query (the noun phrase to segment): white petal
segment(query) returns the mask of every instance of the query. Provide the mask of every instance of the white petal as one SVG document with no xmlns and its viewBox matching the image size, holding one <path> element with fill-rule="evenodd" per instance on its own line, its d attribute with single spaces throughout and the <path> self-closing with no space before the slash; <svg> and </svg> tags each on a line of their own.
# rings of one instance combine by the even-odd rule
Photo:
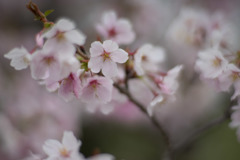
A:
<svg viewBox="0 0 240 160">
<path fill-rule="evenodd" d="M 96 93 L 98 97 L 101 102 L 106 103 L 110 102 L 112 98 L 112 87 L 110 88 L 106 88 L 105 86 L 99 85 L 97 89 L 97 93 Z"/>
<path fill-rule="evenodd" d="M 59 155 L 59 151 L 62 147 L 62 145 L 59 141 L 51 139 L 46 141 L 45 142 L 43 146 L 43 149 L 45 153 L 49 156 L 57 156 Z"/>
<path fill-rule="evenodd" d="M 114 25 L 115 25 L 115 24 L 117 20 L 117 16 L 115 12 L 114 11 L 110 11 L 105 13 L 104 14 L 102 18 L 103 23 L 106 28 L 109 29 Z"/>
<path fill-rule="evenodd" d="M 44 55 L 41 55 L 41 52 L 36 52 L 34 56 L 33 54 L 33 58 L 30 66 L 31 72 L 32 77 L 35 79 L 47 79 L 45 78 L 49 77 L 49 72 L 48 67 L 45 63 L 43 59 L 44 59 Z"/>
<path fill-rule="evenodd" d="M 100 72 L 101 68 L 102 70 L 103 62 L 103 57 L 94 57 L 90 58 L 90 59 L 88 63 L 88 66 L 91 70 L 93 73 L 97 73 Z"/>
<path fill-rule="evenodd" d="M 73 31 L 69 31 L 64 34 L 67 40 L 72 43 L 75 44 L 80 45 L 80 46 L 84 44 L 86 39 L 86 36 L 81 32 L 77 30 L 71 30 Z"/>
<path fill-rule="evenodd" d="M 128 59 L 128 53 L 125 51 L 121 49 L 119 49 L 115 51 L 110 54 L 111 59 L 115 62 L 121 63 L 125 63 Z"/>
<path fill-rule="evenodd" d="M 66 131 L 65 131 L 63 136 L 62 143 L 68 150 L 74 151 L 78 150 L 81 144 L 81 142 L 77 140 L 73 133 L 74 132 Z"/>
<path fill-rule="evenodd" d="M 26 54 L 29 54 L 29 52 L 23 47 L 19 48 L 15 48 L 10 51 L 6 54 L 4 56 L 5 58 L 12 59 L 18 57 L 20 57 Z"/>
<path fill-rule="evenodd" d="M 103 75 L 107 77 L 112 77 L 116 76 L 118 72 L 116 71 L 118 71 L 117 66 L 118 65 L 114 62 L 110 60 L 105 60 L 103 64 L 102 71 Z"/>
<path fill-rule="evenodd" d="M 103 42 L 103 47 L 105 51 L 110 53 L 117 50 L 118 48 L 118 44 L 115 42 L 111 40 L 107 40 Z"/>
<path fill-rule="evenodd" d="M 102 44 L 98 41 L 96 41 L 92 43 L 91 46 L 90 51 L 91 57 L 94 57 L 102 55 L 104 51 L 103 48 Z"/>
<path fill-rule="evenodd" d="M 60 19 L 56 24 L 57 29 L 62 32 L 69 31 L 69 30 L 73 30 L 75 28 L 75 24 L 71 21 L 67 19 Z"/>
</svg>

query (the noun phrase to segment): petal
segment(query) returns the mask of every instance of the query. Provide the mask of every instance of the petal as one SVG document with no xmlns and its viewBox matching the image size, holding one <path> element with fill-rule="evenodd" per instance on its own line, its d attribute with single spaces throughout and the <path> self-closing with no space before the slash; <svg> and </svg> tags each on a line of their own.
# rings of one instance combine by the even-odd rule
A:
<svg viewBox="0 0 240 160">
<path fill-rule="evenodd" d="M 16 70 L 20 70 L 24 69 L 28 67 L 28 63 L 25 61 L 24 57 L 18 57 L 20 58 L 15 58 L 11 60 L 10 65 L 16 69 Z"/>
<path fill-rule="evenodd" d="M 104 14 L 102 18 L 103 23 L 106 28 L 109 29 L 113 27 L 116 23 L 117 19 L 117 16 L 115 12 L 114 11 L 110 11 L 105 13 Z"/>
<path fill-rule="evenodd" d="M 74 132 L 69 131 L 65 131 L 63 136 L 62 143 L 68 150 L 73 151 L 77 151 L 79 148 L 81 144 L 81 142 L 77 140 L 73 133 Z"/>
<path fill-rule="evenodd" d="M 75 28 L 75 24 L 71 21 L 67 19 L 60 19 L 56 24 L 57 29 L 62 32 L 69 31 L 69 30 L 73 30 Z"/>
<path fill-rule="evenodd" d="M 118 44 L 115 42 L 111 40 L 107 40 L 103 42 L 103 47 L 105 51 L 110 53 L 117 50 L 118 48 Z"/>
<path fill-rule="evenodd" d="M 29 54 L 29 52 L 23 47 L 19 48 L 15 48 L 10 51 L 6 54 L 4 56 L 5 58 L 12 59 L 18 57 L 20 57 L 24 55 Z"/>
<path fill-rule="evenodd" d="M 121 63 L 125 63 L 128 59 L 128 53 L 125 51 L 121 49 L 119 49 L 115 51 L 110 54 L 111 59 L 115 62 Z"/>
<path fill-rule="evenodd" d="M 102 71 L 103 75 L 107 77 L 113 77 L 117 75 L 117 70 L 118 72 L 117 66 L 118 65 L 114 62 L 110 60 L 105 60 L 103 64 Z"/>
<path fill-rule="evenodd" d="M 89 102 L 93 102 L 93 104 L 96 100 L 94 99 L 96 98 L 95 95 L 95 89 L 94 91 L 93 87 L 87 85 L 85 86 L 84 86 L 82 90 L 82 94 L 81 97 L 83 101 L 89 103 Z"/>
<path fill-rule="evenodd" d="M 101 68 L 102 70 L 103 62 L 103 57 L 94 57 L 90 58 L 90 59 L 88 63 L 88 66 L 91 70 L 93 73 L 97 73 L 100 72 Z"/>
<path fill-rule="evenodd" d="M 104 51 L 103 48 L 102 44 L 98 41 L 96 41 L 92 43 L 91 46 L 90 51 L 91 57 L 94 57 L 102 55 Z"/>
<path fill-rule="evenodd" d="M 67 79 L 64 79 L 61 83 L 60 87 L 58 91 L 58 95 L 61 97 L 67 102 L 73 99 L 74 98 L 73 91 L 73 86 L 72 79 L 71 81 L 68 77 Z"/>
<path fill-rule="evenodd" d="M 49 82 L 47 81 L 45 82 L 47 90 L 50 92 L 54 92 L 55 91 L 60 87 L 59 82 Z"/>
<path fill-rule="evenodd" d="M 59 141 L 51 139 L 46 141 L 45 142 L 43 146 L 43 151 L 49 156 L 57 156 L 59 155 L 59 151 L 62 147 L 62 145 Z"/>
<path fill-rule="evenodd" d="M 86 36 L 81 32 L 77 30 L 72 30 L 70 31 L 69 31 L 64 34 L 67 40 L 72 43 L 75 44 L 80 45 L 80 46 L 84 44 L 86 39 Z"/>
<path fill-rule="evenodd" d="M 96 92 L 98 93 L 96 93 L 98 97 L 101 102 L 106 103 L 110 102 L 112 98 L 112 88 L 114 87 L 110 86 L 110 88 L 106 88 L 105 86 L 101 85 L 99 85 Z"/>
<path fill-rule="evenodd" d="M 45 55 L 41 55 L 41 52 L 36 52 L 33 56 L 32 61 L 30 66 L 31 72 L 31 74 L 34 79 L 47 79 L 45 78 L 49 77 L 49 70 L 47 65 L 45 64 L 44 59 Z"/>
</svg>

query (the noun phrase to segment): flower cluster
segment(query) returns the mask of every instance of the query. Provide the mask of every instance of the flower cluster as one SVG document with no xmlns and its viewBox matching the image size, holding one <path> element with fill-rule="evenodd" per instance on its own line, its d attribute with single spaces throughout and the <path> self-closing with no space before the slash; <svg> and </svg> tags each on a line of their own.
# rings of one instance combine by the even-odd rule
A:
<svg viewBox="0 0 240 160">
<path fill-rule="evenodd" d="M 162 62 L 164 62 L 166 56 L 163 48 L 149 44 L 144 44 L 133 52 L 119 48 L 120 44 L 130 44 L 135 39 L 135 34 L 132 29 L 131 23 L 126 19 L 122 18 L 118 19 L 115 12 L 110 11 L 105 13 L 102 18 L 102 23 L 96 26 L 97 30 L 103 37 L 104 41 L 96 41 L 92 42 L 88 54 L 83 47 L 86 37 L 81 31 L 77 30 L 74 23 L 67 19 L 60 19 L 55 24 L 48 21 L 43 30 L 36 35 L 36 46 L 34 50 L 29 52 L 23 47 L 14 49 L 5 55 L 6 58 L 11 59 L 11 66 L 18 70 L 26 68 L 30 66 L 32 77 L 41 84 L 45 85 L 50 92 L 58 91 L 59 96 L 63 98 L 66 102 L 76 98 L 93 106 L 110 103 L 119 98 L 113 98 L 113 84 L 115 83 L 123 87 L 129 83 L 125 80 L 132 79 L 142 79 L 150 89 L 154 96 L 149 104 L 148 110 L 150 115 L 152 115 L 152 108 L 159 103 L 163 103 L 168 99 L 174 99 L 174 94 L 178 87 L 177 77 L 182 67 L 179 66 L 167 72 L 163 72 L 160 70 Z"/>
<path fill-rule="evenodd" d="M 69 131 L 65 131 L 63 135 L 62 141 L 60 143 L 58 140 L 52 139 L 46 140 L 43 146 L 43 150 L 46 155 L 45 158 L 41 158 L 45 156 L 41 155 L 37 155 L 33 154 L 29 157 L 26 158 L 26 160 L 114 160 L 114 158 L 112 155 L 108 154 L 100 154 L 89 158 L 85 158 L 80 152 L 79 154 L 79 149 L 81 145 L 81 141 L 77 140 L 73 133 Z"/>
</svg>

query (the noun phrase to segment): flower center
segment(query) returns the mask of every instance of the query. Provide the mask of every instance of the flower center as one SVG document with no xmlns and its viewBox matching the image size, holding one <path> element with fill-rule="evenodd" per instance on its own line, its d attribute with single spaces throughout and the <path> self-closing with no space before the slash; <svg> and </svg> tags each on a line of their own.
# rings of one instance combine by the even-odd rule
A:
<svg viewBox="0 0 240 160">
<path fill-rule="evenodd" d="M 105 51 L 104 52 L 102 55 L 104 59 L 104 61 L 108 59 L 110 59 L 110 53 L 109 53 Z"/>
<path fill-rule="evenodd" d="M 69 157 L 70 155 L 69 151 L 64 147 L 65 148 L 60 149 L 60 153 L 62 157 Z"/>
<path fill-rule="evenodd" d="M 45 56 L 44 61 L 49 67 L 51 65 L 54 60 L 54 59 L 51 55 L 50 57 L 46 57 Z"/>
<path fill-rule="evenodd" d="M 237 72 L 232 72 L 232 80 L 235 81 L 240 78 L 239 73 Z"/>
<path fill-rule="evenodd" d="M 96 89 L 99 84 L 97 80 L 94 80 L 90 82 L 90 86 L 94 89 Z"/>
<path fill-rule="evenodd" d="M 58 40 L 59 41 L 64 40 L 65 39 L 64 32 L 58 32 L 56 35 L 56 37 Z"/>
<path fill-rule="evenodd" d="M 214 61 L 213 59 L 213 66 L 218 67 L 221 65 L 221 59 L 218 58 L 218 57 L 215 57 Z"/>
<path fill-rule="evenodd" d="M 117 33 L 115 29 L 113 28 L 108 31 L 109 37 L 113 37 L 116 36 Z"/>
</svg>

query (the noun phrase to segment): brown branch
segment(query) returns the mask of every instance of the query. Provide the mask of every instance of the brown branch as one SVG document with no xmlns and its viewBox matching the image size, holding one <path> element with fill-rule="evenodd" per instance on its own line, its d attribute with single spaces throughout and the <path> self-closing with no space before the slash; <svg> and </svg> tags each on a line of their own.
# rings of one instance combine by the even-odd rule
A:
<svg viewBox="0 0 240 160">
<path fill-rule="evenodd" d="M 128 97 L 128 99 L 140 109 L 150 120 L 156 127 L 160 132 L 166 145 L 166 148 L 165 159 L 170 160 L 174 159 L 173 158 L 171 154 L 172 152 L 172 147 L 170 139 L 167 133 L 161 125 L 154 116 L 150 117 L 148 113 L 144 106 L 145 105 L 143 105 L 134 98 L 132 96 L 128 90 L 122 87 L 115 83 L 114 82 L 114 87 L 116 87 L 119 91 L 120 92 Z"/>
<path fill-rule="evenodd" d="M 89 60 L 89 58 L 82 50 L 82 48 L 81 50 L 78 46 L 77 49 L 76 53 L 86 60 Z"/>
<path fill-rule="evenodd" d="M 37 18 L 42 22 L 44 23 L 49 22 L 46 17 L 44 13 L 42 13 L 36 4 L 31 1 L 25 6 L 35 15 L 36 19 Z"/>
</svg>

